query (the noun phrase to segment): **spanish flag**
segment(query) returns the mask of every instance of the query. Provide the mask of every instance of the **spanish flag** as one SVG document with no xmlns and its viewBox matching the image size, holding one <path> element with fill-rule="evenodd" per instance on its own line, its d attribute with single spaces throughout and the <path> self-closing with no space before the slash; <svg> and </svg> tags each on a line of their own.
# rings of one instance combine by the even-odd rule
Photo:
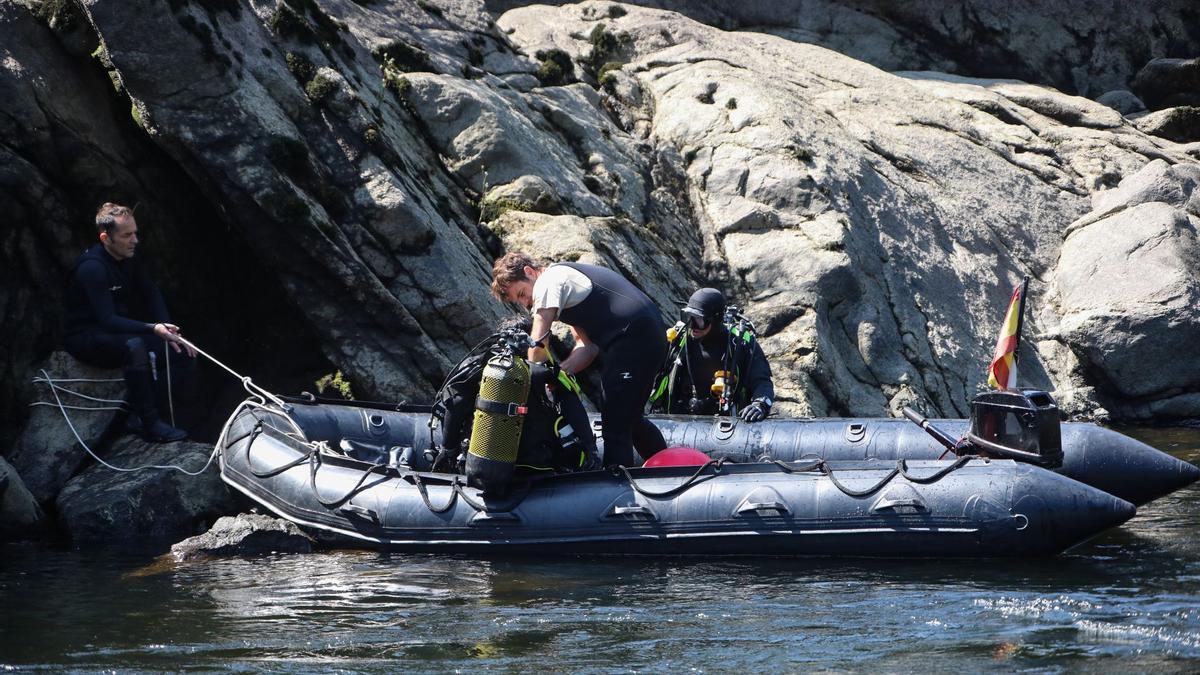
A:
<svg viewBox="0 0 1200 675">
<path fill-rule="evenodd" d="M 1012 294 L 1008 308 L 998 336 L 992 361 L 988 369 L 988 384 L 998 389 L 1016 389 L 1018 354 L 1025 296 L 1029 277 L 1025 277 L 1021 285 L 1015 288 Z"/>
</svg>

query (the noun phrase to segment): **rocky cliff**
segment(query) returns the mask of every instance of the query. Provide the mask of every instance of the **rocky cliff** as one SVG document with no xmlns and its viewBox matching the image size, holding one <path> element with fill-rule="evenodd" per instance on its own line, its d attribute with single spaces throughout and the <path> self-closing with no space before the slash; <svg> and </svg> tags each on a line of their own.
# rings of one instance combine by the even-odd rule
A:
<svg viewBox="0 0 1200 675">
<path fill-rule="evenodd" d="M 702 283 L 721 286 L 753 317 L 774 368 L 782 412 L 809 415 L 888 415 L 910 401 L 947 416 L 962 416 L 979 386 L 1008 294 L 1024 274 L 1033 279 L 1021 383 L 1056 390 L 1068 411 L 1136 420 L 1200 417 L 1200 372 L 1182 359 L 1198 331 L 1197 178 L 1200 136 L 1186 85 L 1200 49 L 1200 22 L 1189 2 L 1111 3 L 1106 13 L 1092 3 L 886 2 L 584 3 L 543 5 L 487 0 L 24 0 L 0 0 L 0 209 L 10 221 L 0 248 L 5 313 L 2 391 L 6 443 L 24 415 L 25 375 L 56 341 L 61 279 L 91 238 L 90 215 L 101 200 L 137 203 L 144 249 L 187 336 L 258 381 L 285 388 L 340 369 L 361 398 L 429 397 L 450 365 L 508 311 L 487 294 L 489 262 L 504 249 L 521 247 L 549 259 L 602 261 L 637 281 L 673 317 L 677 300 Z"/>
</svg>

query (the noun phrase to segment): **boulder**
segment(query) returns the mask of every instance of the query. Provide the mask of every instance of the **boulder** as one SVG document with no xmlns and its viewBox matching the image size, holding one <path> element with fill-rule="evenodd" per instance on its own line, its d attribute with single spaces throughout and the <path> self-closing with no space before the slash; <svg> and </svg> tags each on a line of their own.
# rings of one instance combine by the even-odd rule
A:
<svg viewBox="0 0 1200 675">
<path fill-rule="evenodd" d="M 1109 107 L 1126 116 L 1138 113 L 1146 112 L 1147 109 L 1144 103 L 1134 94 L 1127 90 L 1114 90 L 1107 92 L 1096 98 L 1096 102 Z"/>
<path fill-rule="evenodd" d="M 562 206 L 552 187 L 543 179 L 535 175 L 522 176 L 511 182 L 491 188 L 485 196 L 481 208 L 483 221 L 490 221 L 509 210 L 518 210 L 552 214 L 561 213 Z"/>
<path fill-rule="evenodd" d="M 243 513 L 236 516 L 224 516 L 218 519 L 208 531 L 176 543 L 171 548 L 171 554 L 176 561 L 186 561 L 213 557 L 232 556 L 252 556 L 278 552 L 291 553 L 307 553 L 313 550 L 313 540 L 305 534 L 292 522 L 264 515 Z"/>
<path fill-rule="evenodd" d="M 37 501 L 25 486 L 16 470 L 4 459 L 0 457 L 0 541 L 16 538 L 36 533 L 44 529 L 46 521 L 43 511 Z"/>
<path fill-rule="evenodd" d="M 1200 58 L 1185 59 L 1177 58 L 1156 58 L 1147 63 L 1133 78 L 1132 88 L 1151 110 L 1184 105 L 1200 105 Z"/>
<path fill-rule="evenodd" d="M 1200 142 L 1200 105 L 1190 105 L 1163 109 L 1137 118 L 1135 124 L 1139 129 L 1147 133 L 1180 143 Z"/>
<path fill-rule="evenodd" d="M 108 542 L 140 542 L 155 543 L 191 535 L 203 530 L 218 517 L 236 513 L 236 505 L 231 494 L 220 478 L 215 458 L 201 474 L 192 476 L 172 468 L 143 468 L 132 471 L 121 471 L 99 464 L 93 465 L 68 482 L 56 500 L 60 528 L 78 545 Z M 123 436 L 102 459 L 110 465 L 123 469 L 174 465 L 193 473 L 206 465 L 213 451 L 210 445 L 192 442 L 150 444 L 131 436 Z"/>
<path fill-rule="evenodd" d="M 1058 373 L 1065 389 L 1094 385 L 1096 396 L 1115 417 L 1124 419 L 1181 418 L 1200 417 L 1200 362 L 1185 357 L 1200 341 L 1200 214 L 1195 197 L 1200 180 L 1200 165 L 1174 165 L 1157 160 L 1121 183 L 1111 194 L 1096 197 L 1097 211 L 1069 226 L 1048 299 L 1059 323 L 1047 326 L 1046 335 L 1069 351 L 1075 362 L 1068 372 Z"/>
<path fill-rule="evenodd" d="M 43 505 L 51 503 L 64 485 L 76 472 L 89 456 L 80 441 L 95 451 L 123 406 L 125 386 L 121 371 L 98 368 L 82 363 L 65 352 L 58 351 L 32 370 L 29 378 L 35 382 L 35 399 L 25 428 L 12 449 L 9 460 L 21 476 L 30 493 Z"/>
</svg>

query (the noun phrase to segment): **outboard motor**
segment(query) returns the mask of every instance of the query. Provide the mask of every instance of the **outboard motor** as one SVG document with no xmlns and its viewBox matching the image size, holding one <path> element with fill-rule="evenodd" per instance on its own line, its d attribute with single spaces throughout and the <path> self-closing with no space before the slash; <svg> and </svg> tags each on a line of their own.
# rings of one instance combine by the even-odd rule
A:
<svg viewBox="0 0 1200 675">
<path fill-rule="evenodd" d="M 1051 395 L 1043 391 L 1026 389 L 1019 391 L 996 391 L 979 394 L 971 403 L 970 427 L 967 438 L 976 447 L 988 455 L 1025 461 L 1049 468 L 1061 466 L 1063 459 L 1061 440 L 1059 411 Z"/>
</svg>

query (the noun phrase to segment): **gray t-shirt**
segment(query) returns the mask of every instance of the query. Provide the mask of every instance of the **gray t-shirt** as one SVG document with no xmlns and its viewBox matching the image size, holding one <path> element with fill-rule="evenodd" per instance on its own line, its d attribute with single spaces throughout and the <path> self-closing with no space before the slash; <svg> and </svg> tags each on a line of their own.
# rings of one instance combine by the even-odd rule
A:
<svg viewBox="0 0 1200 675">
<path fill-rule="evenodd" d="M 533 312 L 543 309 L 556 309 L 560 311 L 577 305 L 587 298 L 592 289 L 592 282 L 585 274 L 569 266 L 553 264 L 544 269 L 535 282 L 532 290 Z"/>
</svg>

